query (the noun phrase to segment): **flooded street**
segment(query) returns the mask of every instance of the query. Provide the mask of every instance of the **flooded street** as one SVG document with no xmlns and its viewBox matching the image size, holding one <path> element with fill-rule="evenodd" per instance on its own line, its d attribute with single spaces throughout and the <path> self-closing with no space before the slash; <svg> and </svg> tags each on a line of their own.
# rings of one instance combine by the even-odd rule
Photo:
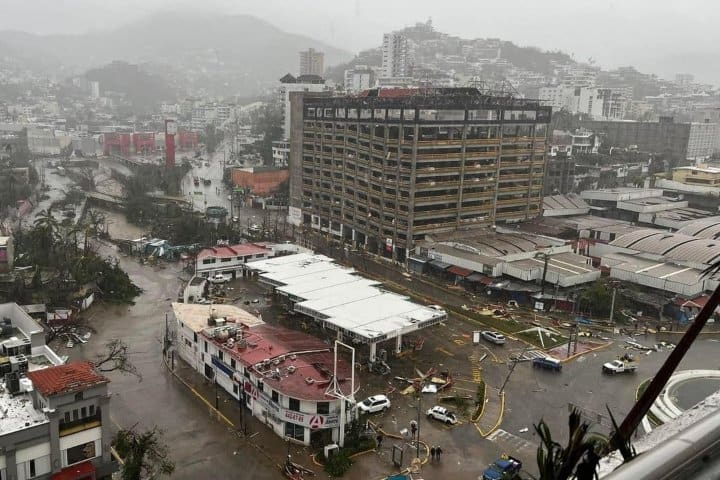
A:
<svg viewBox="0 0 720 480">
<path fill-rule="evenodd" d="M 273 465 L 261 458 L 224 426 L 211 416 L 208 409 L 168 372 L 162 360 L 162 339 L 165 327 L 165 316 L 181 285 L 179 264 L 164 264 L 154 267 L 140 265 L 135 259 L 121 256 L 113 244 L 95 241 L 95 246 L 103 256 L 112 255 L 119 259 L 120 265 L 143 290 L 134 305 L 99 305 L 90 310 L 90 325 L 98 331 L 88 343 L 69 350 L 63 348 L 59 349 L 62 354 L 68 354 L 73 358 L 92 358 L 103 352 L 103 345 L 111 339 L 122 338 L 130 347 L 130 359 L 142 375 L 142 381 L 132 376 L 110 373 L 112 398 L 112 419 L 115 426 L 130 427 L 136 424 L 138 429 L 152 428 L 155 424 L 164 431 L 164 439 L 176 464 L 176 471 L 172 478 L 185 479 L 210 478 L 251 478 L 261 480 L 278 477 Z"/>
</svg>

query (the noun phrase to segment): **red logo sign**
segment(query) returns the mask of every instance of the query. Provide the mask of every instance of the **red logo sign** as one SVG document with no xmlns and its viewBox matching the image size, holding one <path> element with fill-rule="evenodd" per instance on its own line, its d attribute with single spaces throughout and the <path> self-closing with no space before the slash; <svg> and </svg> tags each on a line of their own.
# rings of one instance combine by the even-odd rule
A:
<svg viewBox="0 0 720 480">
<path fill-rule="evenodd" d="M 315 415 L 310 418 L 309 423 L 309 427 L 314 429 L 321 428 L 324 424 L 324 420 L 325 420 L 323 416 Z"/>
</svg>

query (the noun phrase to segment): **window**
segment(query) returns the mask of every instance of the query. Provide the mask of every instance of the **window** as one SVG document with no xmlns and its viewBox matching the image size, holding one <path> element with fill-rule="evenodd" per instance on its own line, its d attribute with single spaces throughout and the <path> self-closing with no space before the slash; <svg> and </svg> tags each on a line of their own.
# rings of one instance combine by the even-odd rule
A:
<svg viewBox="0 0 720 480">
<path fill-rule="evenodd" d="M 224 356 L 223 351 L 218 351 L 218 356 L 219 360 L 223 361 L 224 360 Z"/>
<path fill-rule="evenodd" d="M 64 413 L 64 422 L 66 423 L 70 423 L 71 421 L 70 413 L 69 411 Z"/>
<path fill-rule="evenodd" d="M 296 411 L 300 412 L 300 403 L 299 399 L 289 398 L 289 410 Z"/>
<path fill-rule="evenodd" d="M 279 395 L 277 391 L 273 390 L 272 391 L 272 400 L 277 403 L 279 402 Z"/>
<path fill-rule="evenodd" d="M 204 352 L 207 353 L 208 351 L 208 345 L 207 341 L 204 341 Z"/>
<path fill-rule="evenodd" d="M 226 263 L 231 261 L 233 259 L 229 258 L 222 258 L 221 261 L 221 263 Z"/>
<path fill-rule="evenodd" d="M 238 384 L 234 383 L 233 386 L 233 394 L 237 395 L 239 391 L 239 389 Z"/>
<path fill-rule="evenodd" d="M 263 391 L 264 389 L 264 387 L 263 382 L 258 380 L 257 383 L 257 387 L 258 391 Z"/>
<path fill-rule="evenodd" d="M 257 254 L 256 253 L 255 258 L 262 258 L 264 257 L 264 253 L 259 253 L 261 254 Z"/>
<path fill-rule="evenodd" d="M 34 477 L 37 475 L 36 470 L 35 460 L 34 459 L 29 461 L 29 475 L 30 477 Z"/>
<path fill-rule="evenodd" d="M 211 264 L 215 263 L 215 259 L 213 258 L 209 258 L 207 259 L 203 259 L 203 264 Z"/>
<path fill-rule="evenodd" d="M 95 414 L 95 405 L 90 405 L 89 408 L 89 414 L 90 416 L 94 416 Z"/>
<path fill-rule="evenodd" d="M 87 417 L 87 409 L 86 407 L 82 407 L 81 410 L 81 418 L 83 418 Z"/>
<path fill-rule="evenodd" d="M 91 441 L 84 444 L 81 444 L 67 449 L 67 464 L 70 465 L 81 462 L 85 460 L 93 458 L 97 456 L 99 452 L 97 452 L 96 445 L 96 441 Z"/>
<path fill-rule="evenodd" d="M 290 423 L 291 422 L 285 422 L 285 436 L 297 440 L 304 441 L 304 427 Z"/>
<path fill-rule="evenodd" d="M 75 394 L 75 401 L 81 401 L 83 398 L 83 392 L 79 392 Z"/>
<path fill-rule="evenodd" d="M 234 369 L 236 368 L 236 362 L 234 358 L 231 358 L 231 368 Z"/>
<path fill-rule="evenodd" d="M 194 332 L 193 335 L 193 340 L 196 344 L 198 340 L 197 336 L 197 332 Z"/>
<path fill-rule="evenodd" d="M 317 405 L 317 413 L 320 414 L 329 414 L 329 402 L 318 402 Z"/>
<path fill-rule="evenodd" d="M 73 411 L 73 421 L 75 421 L 79 419 L 78 410 L 76 409 L 74 410 Z"/>
</svg>

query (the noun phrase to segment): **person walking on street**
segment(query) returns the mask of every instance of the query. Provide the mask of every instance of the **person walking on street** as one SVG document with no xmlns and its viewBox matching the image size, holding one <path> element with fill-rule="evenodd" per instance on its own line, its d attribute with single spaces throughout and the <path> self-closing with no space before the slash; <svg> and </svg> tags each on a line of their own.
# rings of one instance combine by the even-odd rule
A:
<svg viewBox="0 0 720 480">
<path fill-rule="evenodd" d="M 442 450 L 440 446 L 437 446 L 435 450 L 435 452 L 436 460 L 440 460 L 442 452 Z"/>
<path fill-rule="evenodd" d="M 383 435 L 380 433 L 379 433 L 376 438 L 377 446 L 377 451 L 379 452 L 381 449 L 381 447 L 383 439 Z"/>
<path fill-rule="evenodd" d="M 430 453 L 431 461 L 433 461 L 435 460 L 436 450 L 435 446 L 432 446 L 430 449 Z"/>
</svg>

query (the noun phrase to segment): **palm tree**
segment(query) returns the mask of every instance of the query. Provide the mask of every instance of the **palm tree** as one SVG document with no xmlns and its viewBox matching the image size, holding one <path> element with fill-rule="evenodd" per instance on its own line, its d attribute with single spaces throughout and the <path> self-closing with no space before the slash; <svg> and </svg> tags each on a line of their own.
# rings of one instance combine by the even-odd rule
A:
<svg viewBox="0 0 720 480">
<path fill-rule="evenodd" d="M 30 236 L 33 247 L 34 256 L 36 262 L 42 260 L 43 265 L 50 265 L 51 254 L 55 255 L 56 245 L 59 238 L 58 233 L 59 225 L 57 221 L 53 216 L 51 206 L 47 209 L 39 212 L 34 222 L 34 232 Z"/>
</svg>

